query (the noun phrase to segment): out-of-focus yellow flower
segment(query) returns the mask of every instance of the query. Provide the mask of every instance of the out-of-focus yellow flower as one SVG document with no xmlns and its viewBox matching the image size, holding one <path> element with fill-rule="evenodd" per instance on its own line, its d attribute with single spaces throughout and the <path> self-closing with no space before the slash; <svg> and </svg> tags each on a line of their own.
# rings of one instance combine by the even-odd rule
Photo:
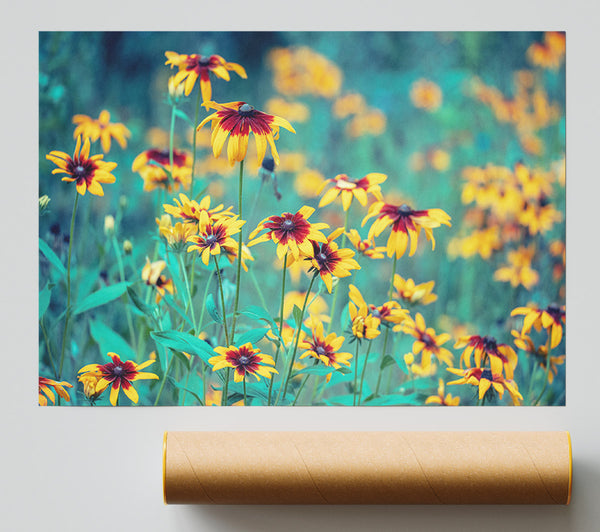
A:
<svg viewBox="0 0 600 532">
<path fill-rule="evenodd" d="M 561 306 L 556 304 L 552 304 L 544 309 L 533 307 L 520 307 L 516 308 L 511 312 L 511 316 L 520 315 L 524 315 L 523 325 L 521 334 L 525 334 L 529 332 L 533 326 L 538 332 L 543 328 L 547 330 L 550 341 L 550 348 L 555 348 L 560 344 L 563 334 L 563 324 L 566 320 L 565 305 Z"/>
<path fill-rule="evenodd" d="M 488 362 L 491 369 L 494 374 L 505 372 L 507 378 L 512 379 L 518 362 L 518 358 L 514 350 L 509 345 L 497 342 L 496 338 L 489 336 L 470 335 L 459 338 L 453 347 L 458 348 L 465 347 L 460 358 L 461 368 L 463 364 L 467 367 L 471 367 L 471 354 L 473 356 L 476 367 L 482 367 Z"/>
<path fill-rule="evenodd" d="M 438 171 L 444 171 L 448 169 L 451 161 L 450 154 L 446 151 L 440 148 L 436 148 L 431 150 L 427 153 L 427 157 L 430 164 L 432 168 Z"/>
<path fill-rule="evenodd" d="M 326 180 L 321 187 L 320 194 L 329 183 L 334 185 L 324 194 L 319 203 L 319 207 L 325 206 L 333 202 L 340 195 L 344 211 L 348 210 L 354 197 L 362 206 L 367 206 L 368 200 L 368 194 L 372 194 L 377 199 L 381 201 L 382 199 L 380 184 L 387 180 L 387 175 L 379 173 L 370 173 L 361 178 L 351 178 L 345 174 L 340 174 L 331 179 Z"/>
<path fill-rule="evenodd" d="M 275 97 L 268 100 L 265 105 L 265 109 L 267 113 L 275 115 L 281 115 L 286 116 L 289 121 L 301 123 L 306 122 L 310 116 L 310 111 L 308 107 L 300 102 L 289 101 L 279 97 Z"/>
<path fill-rule="evenodd" d="M 528 291 L 539 282 L 539 274 L 530 266 L 535 253 L 535 246 L 521 246 L 516 250 L 508 252 L 508 264 L 497 269 L 494 274 L 494 279 L 503 282 L 510 282 L 512 287 L 516 287 L 522 284 Z"/>
<path fill-rule="evenodd" d="M 328 306 L 323 297 L 317 296 L 308 301 L 313 301 L 306 308 L 306 312 L 318 320 L 327 322 L 331 319 L 327 313 Z M 302 308 L 306 293 L 298 291 L 290 291 L 285 294 L 284 300 L 283 313 L 284 319 L 287 319 L 291 316 L 294 306 Z"/>
<path fill-rule="evenodd" d="M 416 172 L 420 172 L 424 170 L 426 165 L 426 160 L 425 155 L 421 152 L 415 152 L 411 155 L 409 164 L 411 169 Z"/>
<path fill-rule="evenodd" d="M 177 150 L 173 150 L 173 164 L 171 169 L 170 154 L 169 150 L 150 149 L 139 154 L 134 160 L 132 166 L 132 171 L 139 173 L 144 182 L 144 191 L 151 191 L 157 188 L 165 188 L 170 192 L 174 187 L 177 191 L 181 185 L 184 189 L 188 189 L 191 183 L 191 170 L 192 158 L 188 153 Z M 167 171 L 172 175 L 170 177 Z"/>
<path fill-rule="evenodd" d="M 336 118 L 342 119 L 352 115 L 361 114 L 367 107 L 364 97 L 359 93 L 349 93 L 336 98 L 332 106 L 333 114 Z"/>
<path fill-rule="evenodd" d="M 317 197 L 325 182 L 325 178 L 318 170 L 306 168 L 297 175 L 294 181 L 294 189 L 298 195 L 304 198 L 313 198 Z"/>
<path fill-rule="evenodd" d="M 307 167 L 306 157 L 303 153 L 295 152 L 282 152 L 280 155 L 280 163 L 278 167 L 278 172 L 286 172 L 295 173 L 299 172 L 303 170 Z"/>
<path fill-rule="evenodd" d="M 273 72 L 273 84 L 278 92 L 285 95 L 296 96 L 309 94 L 326 98 L 333 98 L 339 93 L 342 82 L 342 73 L 338 67 L 324 56 L 305 46 L 298 47 L 275 48 L 269 53 L 268 60 Z"/>
<path fill-rule="evenodd" d="M 564 32 L 546 32 L 544 35 L 544 42 L 540 43 L 536 42 L 530 45 L 527 51 L 527 57 L 530 62 L 535 65 L 547 69 L 557 70 L 562 64 L 565 58 L 566 46 L 566 37 Z"/>
<path fill-rule="evenodd" d="M 551 230 L 554 224 L 562 220 L 562 213 L 556 210 L 552 204 L 547 202 L 544 197 L 539 201 L 528 203 L 525 208 L 520 214 L 518 218 L 519 223 L 527 228 L 531 235 L 535 235 L 539 233 L 543 234 Z"/>
<path fill-rule="evenodd" d="M 373 108 L 368 108 L 367 110 L 359 114 L 353 116 L 347 124 L 345 130 L 347 135 L 352 138 L 355 138 L 367 135 L 378 136 L 385 132 L 387 124 L 387 120 L 386 116 L 381 110 Z"/>
<path fill-rule="evenodd" d="M 429 112 L 436 111 L 441 106 L 443 97 L 440 87 L 435 82 L 422 78 L 412 84 L 410 92 L 410 97 L 412 102 L 415 107 L 423 109 Z"/>
<path fill-rule="evenodd" d="M 471 234 L 464 237 L 456 237 L 450 240 L 448 247 L 448 254 L 450 258 L 455 258 L 459 256 L 463 258 L 469 258 L 478 254 L 485 260 L 489 259 L 494 251 L 502 249 L 502 241 L 500 235 L 500 229 L 498 225 L 494 225 L 485 229 L 473 231 Z"/>
</svg>

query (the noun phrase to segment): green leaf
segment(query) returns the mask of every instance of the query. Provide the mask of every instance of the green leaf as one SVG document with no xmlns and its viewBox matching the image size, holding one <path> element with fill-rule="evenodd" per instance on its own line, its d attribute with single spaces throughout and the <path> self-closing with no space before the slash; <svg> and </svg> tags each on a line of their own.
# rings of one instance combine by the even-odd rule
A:
<svg viewBox="0 0 600 532">
<path fill-rule="evenodd" d="M 186 357 L 182 352 L 175 350 L 172 351 L 172 352 L 174 356 L 182 362 L 187 370 L 189 370 L 191 366 L 191 360 Z"/>
<path fill-rule="evenodd" d="M 430 377 L 425 377 L 406 381 L 396 391 L 403 393 L 407 391 L 418 390 L 424 390 L 437 389 L 437 385 L 435 381 Z"/>
<path fill-rule="evenodd" d="M 393 364 L 394 364 L 395 360 L 391 355 L 386 355 L 381 359 L 380 369 L 384 369 L 389 366 Z"/>
<path fill-rule="evenodd" d="M 187 292 L 183 279 L 181 277 L 179 263 L 176 257 L 173 253 L 165 253 L 166 255 L 168 268 L 170 275 L 173 280 L 177 295 L 178 293 L 182 299 Z"/>
<path fill-rule="evenodd" d="M 327 366 L 320 364 L 300 369 L 292 373 L 292 378 L 299 375 L 303 374 L 310 375 L 327 375 L 331 373 L 349 374 L 353 371 L 346 366 L 342 366 L 337 370 L 331 366 Z"/>
<path fill-rule="evenodd" d="M 367 400 L 363 400 L 361 404 L 367 404 L 370 406 L 401 405 L 421 405 L 424 403 L 418 393 L 413 393 L 408 395 L 398 394 L 392 394 L 370 398 Z"/>
<path fill-rule="evenodd" d="M 300 327 L 302 320 L 302 310 L 296 305 L 294 305 L 293 310 L 293 316 L 296 327 Z"/>
<path fill-rule="evenodd" d="M 402 371 L 408 376 L 409 372 L 408 368 L 404 359 L 404 356 L 399 354 L 393 354 L 393 359 Z"/>
<path fill-rule="evenodd" d="M 141 311 L 145 315 L 151 318 L 155 317 L 154 316 L 154 311 L 153 307 L 145 303 L 138 295 L 135 290 L 132 286 L 127 286 L 127 292 L 130 299 L 137 309 Z"/>
<path fill-rule="evenodd" d="M 334 406 L 338 405 L 343 406 L 352 406 L 354 402 L 354 396 L 351 394 L 347 394 L 349 395 L 338 396 L 326 399 L 324 400 L 325 404 Z"/>
<path fill-rule="evenodd" d="M 235 343 L 236 346 L 240 346 L 246 343 L 250 342 L 251 344 L 255 344 L 263 338 L 269 330 L 268 328 L 260 328 L 258 329 L 253 329 L 248 331 L 244 333 L 238 337 Z"/>
<path fill-rule="evenodd" d="M 51 297 L 51 290 L 48 285 L 48 282 L 44 287 L 39 293 L 39 319 L 41 319 L 45 313 L 49 305 Z"/>
<path fill-rule="evenodd" d="M 39 238 L 39 249 L 42 253 L 49 261 L 62 275 L 66 275 L 66 269 L 59 258 L 56 254 L 45 241 Z"/>
<path fill-rule="evenodd" d="M 257 306 L 248 306 L 243 310 L 238 313 L 244 315 L 254 320 L 260 321 L 262 320 L 268 322 L 271 326 L 272 330 L 277 333 L 278 332 L 278 328 L 273 318 L 269 315 L 267 311 L 261 307 Z"/>
<path fill-rule="evenodd" d="M 90 334 L 99 346 L 101 352 L 104 355 L 109 352 L 114 352 L 120 355 L 123 360 L 136 360 L 136 353 L 125 339 L 112 329 L 99 320 L 90 320 Z"/>
<path fill-rule="evenodd" d="M 261 379 L 261 381 L 255 383 L 246 381 L 246 393 L 247 397 L 254 397 L 262 400 L 266 403 L 268 400 L 268 379 Z M 228 391 L 236 397 L 229 396 L 229 402 L 235 402 L 243 398 L 243 382 L 235 383 L 229 383 Z M 239 393 L 239 397 L 237 397 Z"/>
<path fill-rule="evenodd" d="M 208 294 L 206 301 L 206 308 L 210 315 L 216 323 L 222 323 L 222 318 L 216 306 L 214 299 L 213 294 Z"/>
<path fill-rule="evenodd" d="M 170 376 L 169 376 L 167 380 L 175 387 L 181 390 L 183 390 L 190 394 L 198 401 L 201 406 L 205 406 L 203 400 L 199 397 L 200 396 L 188 388 L 185 387 L 176 382 L 174 378 Z"/>
<path fill-rule="evenodd" d="M 184 310 L 176 304 L 173 298 L 170 294 L 165 294 L 163 300 L 181 316 L 188 325 L 193 329 L 195 325 L 191 321 L 189 317 L 185 314 Z"/>
<path fill-rule="evenodd" d="M 77 315 L 112 301 L 118 298 L 126 292 L 129 283 L 125 282 L 121 282 L 100 289 L 86 297 L 83 300 L 73 311 L 73 315 Z"/>
<path fill-rule="evenodd" d="M 197 356 L 203 360 L 207 364 L 209 364 L 208 360 L 215 355 L 212 347 L 206 342 L 191 334 L 173 330 L 165 331 L 154 331 L 150 333 L 151 337 L 165 347 L 176 351 L 180 351 Z"/>
</svg>

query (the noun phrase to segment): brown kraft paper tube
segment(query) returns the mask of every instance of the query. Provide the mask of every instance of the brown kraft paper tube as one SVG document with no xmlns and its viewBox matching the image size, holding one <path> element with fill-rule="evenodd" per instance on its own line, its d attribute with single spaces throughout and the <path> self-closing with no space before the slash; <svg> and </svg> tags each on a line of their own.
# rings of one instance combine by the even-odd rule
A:
<svg viewBox="0 0 600 532">
<path fill-rule="evenodd" d="M 571 441 L 568 432 L 166 432 L 164 438 L 163 469 L 164 498 L 166 504 L 568 504 L 570 500 L 572 473 Z"/>
</svg>

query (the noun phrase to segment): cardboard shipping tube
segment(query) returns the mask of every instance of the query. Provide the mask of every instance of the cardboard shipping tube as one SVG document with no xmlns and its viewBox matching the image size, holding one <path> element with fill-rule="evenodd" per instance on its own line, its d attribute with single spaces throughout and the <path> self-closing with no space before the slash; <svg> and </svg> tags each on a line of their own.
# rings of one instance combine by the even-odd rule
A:
<svg viewBox="0 0 600 532">
<path fill-rule="evenodd" d="M 572 472 L 571 442 L 569 432 L 166 432 L 164 438 L 163 465 L 164 498 L 166 504 L 568 504 L 570 500 Z"/>
</svg>

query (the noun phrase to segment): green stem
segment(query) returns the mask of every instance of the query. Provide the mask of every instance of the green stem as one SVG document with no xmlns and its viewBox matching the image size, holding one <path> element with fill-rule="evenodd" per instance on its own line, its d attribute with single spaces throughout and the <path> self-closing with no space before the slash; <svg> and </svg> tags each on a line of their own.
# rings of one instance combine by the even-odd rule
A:
<svg viewBox="0 0 600 532">
<path fill-rule="evenodd" d="M 243 405 L 246 406 L 247 406 L 247 400 L 246 381 L 246 376 L 244 376 L 243 381 L 243 396 L 244 394 Z"/>
<path fill-rule="evenodd" d="M 43 315 L 39 321 L 41 329 L 44 339 L 49 358 L 55 376 L 58 380 L 58 374 L 57 369 L 55 365 L 52 353 L 50 346 L 50 342 L 43 320 Z"/>
<path fill-rule="evenodd" d="M 199 111 L 201 99 L 201 92 L 199 89 L 197 92 L 197 96 L 195 112 L 193 132 L 192 145 L 192 160 L 191 177 L 190 194 L 190 198 L 193 199 L 194 181 L 194 174 L 196 159 L 196 146 L 197 130 L 196 125 L 198 122 Z"/>
<path fill-rule="evenodd" d="M 173 103 L 171 111 L 171 117 L 169 137 L 169 160 L 171 176 L 169 181 L 173 181 L 174 159 L 174 131 L 176 114 L 175 113 L 176 109 L 176 105 Z"/>
<path fill-rule="evenodd" d="M 370 352 L 372 344 L 372 341 L 370 341 L 369 344 L 365 358 L 365 360 L 363 368 L 361 375 L 360 385 L 358 397 L 358 405 L 360 406 L 362 399 L 362 393 L 365 375 L 368 359 Z"/>
<path fill-rule="evenodd" d="M 193 294 L 194 292 L 195 270 L 195 263 L 198 256 L 198 255 L 199 254 L 195 253 L 193 255 L 191 267 L 190 282 L 190 293 Z M 188 303 L 189 304 L 191 305 L 191 297 Z M 186 314 L 188 310 L 188 309 L 187 305 L 186 308 Z"/>
<path fill-rule="evenodd" d="M 315 280 L 318 275 L 317 271 L 313 276 L 311 280 L 310 284 L 305 296 L 298 326 L 296 333 L 296 336 L 294 348 L 289 364 L 286 374 L 285 385 L 283 388 L 283 397 L 285 397 L 287 390 L 295 359 L 299 342 L 299 339 L 302 328 L 303 319 L 309 295 L 311 291 L 313 284 Z"/>
<path fill-rule="evenodd" d="M 267 311 L 268 313 L 268 306 L 265 299 L 259 284 L 254 273 L 253 268 L 249 268 L 249 271 L 251 279 L 258 295 L 260 299 L 263 309 Z"/>
<path fill-rule="evenodd" d="M 332 327 L 336 308 L 340 282 L 338 281 L 334 289 L 334 291 L 331 309 L 330 315 L 330 319 L 329 323 L 327 327 L 327 335 L 331 332 Z M 346 211 L 344 225 L 344 231 L 340 248 L 344 248 L 346 241 L 346 233 L 348 225 L 349 218 L 350 208 Z"/>
<path fill-rule="evenodd" d="M 226 368 L 225 377 L 225 382 L 223 387 L 221 403 L 221 406 L 227 406 L 228 392 L 228 388 L 230 377 L 230 369 L 232 369 L 228 367 Z"/>
<path fill-rule="evenodd" d="M 194 305 L 193 305 L 191 292 L 185 265 L 184 266 L 181 253 L 177 253 L 179 266 L 183 276 L 188 298 L 188 304 L 190 308 L 193 327 L 193 334 L 197 334 L 198 331 L 197 324 L 195 317 Z"/>
<path fill-rule="evenodd" d="M 112 243 L 117 260 L 120 277 L 121 282 L 125 282 L 125 274 L 124 267 L 121 255 L 121 250 L 118 245 L 117 240 L 113 233 L 112 239 Z M 137 356 L 137 344 L 136 337 L 129 305 L 126 305 L 125 308 L 128 327 L 132 346 Z"/>
<path fill-rule="evenodd" d="M 287 250 L 284 257 L 284 261 L 282 277 L 282 283 L 280 303 L 280 316 L 279 337 L 279 341 L 276 349 L 275 358 L 274 356 L 275 368 L 277 365 L 280 351 L 283 341 L 282 336 L 283 324 L 284 320 L 283 316 L 284 312 L 284 301 L 286 280 L 287 264 L 287 259 L 288 253 Z M 267 405 L 271 404 L 272 391 L 274 376 L 270 379 L 268 399 Z"/>
<path fill-rule="evenodd" d="M 67 339 L 67 333 L 71 312 L 70 305 L 71 307 L 71 256 L 73 244 L 75 220 L 79 197 L 79 193 L 77 191 L 73 208 L 70 227 L 69 245 L 68 249 L 67 276 L 67 301 L 62 343 L 61 354 L 58 373 L 58 379 L 61 379 L 64 361 Z M 59 405 L 60 403 L 60 397 L 59 399 Z"/>
<path fill-rule="evenodd" d="M 397 258 L 394 253 L 391 277 L 388 293 L 388 300 L 392 299 L 394 284 L 394 279 L 396 274 L 397 262 Z M 389 327 L 386 327 L 384 338 L 382 353 L 382 360 L 386 357 L 387 352 L 387 348 L 389 336 Z M 380 367 L 375 391 L 375 395 L 378 396 L 382 375 L 384 369 Z"/>
<path fill-rule="evenodd" d="M 203 297 L 201 315 L 200 313 L 200 318 L 198 324 L 198 331 L 202 331 L 203 322 L 206 306 L 206 301 L 209 289 L 212 279 L 212 275 L 209 275 L 209 276 L 206 282 L 206 285 Z"/>
<path fill-rule="evenodd" d="M 292 406 L 295 406 L 307 381 L 310 376 L 310 374 L 307 374 L 303 380 L 296 394 L 296 396 L 292 404 Z"/>
<path fill-rule="evenodd" d="M 241 279 L 242 246 L 243 244 L 243 230 L 241 227 L 238 238 L 238 252 L 237 269 L 236 286 L 234 308 L 231 336 L 232 342 L 234 341 L 238 307 L 239 303 L 239 299 Z M 244 159 L 240 163 L 238 194 L 238 205 L 239 219 L 242 220 L 242 202 L 243 180 Z"/>
<path fill-rule="evenodd" d="M 537 406 L 542 398 L 546 390 L 548 382 L 548 378 L 551 366 L 550 360 L 551 350 L 550 344 L 550 340 L 548 340 L 548 348 L 546 362 L 546 370 L 544 376 L 544 384 L 542 390 L 534 403 L 534 406 Z"/>
<path fill-rule="evenodd" d="M 161 384 L 155 401 L 154 406 L 157 406 L 166 382 L 168 376 L 172 367 L 174 359 L 177 358 L 172 354 L 171 358 L 168 364 L 164 375 Z"/>
<path fill-rule="evenodd" d="M 227 347 L 231 345 L 229 340 L 229 336 L 228 332 L 226 315 L 227 311 L 226 311 L 224 295 L 221 276 L 219 267 L 215 254 L 213 257 L 215 263 L 215 267 L 217 272 L 219 288 L 221 301 L 222 313 L 223 323 L 225 336 Z"/>
<path fill-rule="evenodd" d="M 359 348 L 360 344 L 359 340 L 356 340 L 355 366 L 355 370 L 353 390 L 353 406 L 356 406 L 357 395 L 358 383 L 358 362 Z"/>
</svg>

